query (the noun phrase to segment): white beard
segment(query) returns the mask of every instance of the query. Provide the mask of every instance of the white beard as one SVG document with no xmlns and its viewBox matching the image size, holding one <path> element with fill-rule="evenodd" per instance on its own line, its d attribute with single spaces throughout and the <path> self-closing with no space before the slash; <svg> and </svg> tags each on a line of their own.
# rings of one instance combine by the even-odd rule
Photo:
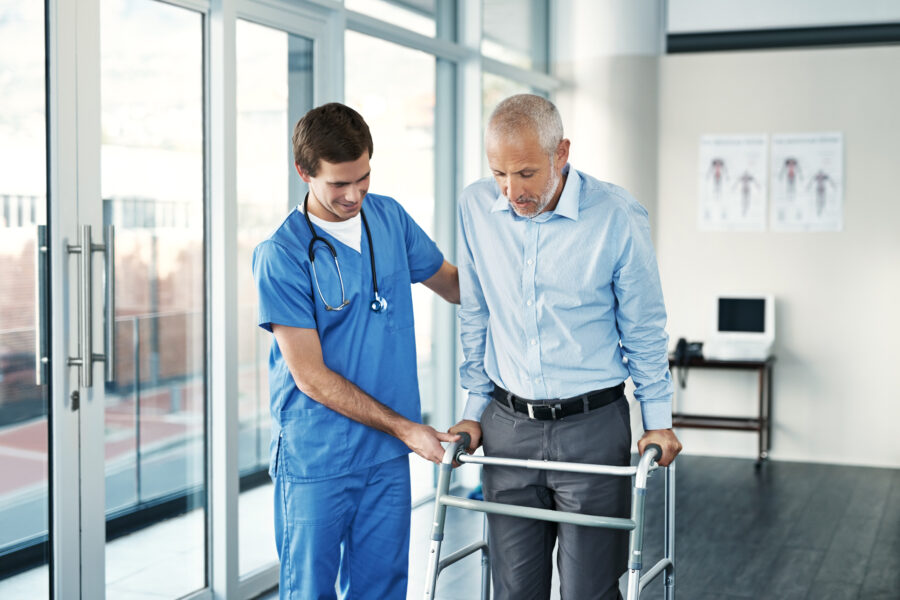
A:
<svg viewBox="0 0 900 600">
<path fill-rule="evenodd" d="M 527 218 L 533 218 L 542 213 L 552 200 L 561 179 L 560 174 L 555 170 L 553 162 L 551 160 L 551 176 L 545 188 L 538 197 L 526 198 L 532 205 L 528 207 L 519 207 L 508 198 L 504 196 L 512 209 L 519 216 Z"/>
</svg>

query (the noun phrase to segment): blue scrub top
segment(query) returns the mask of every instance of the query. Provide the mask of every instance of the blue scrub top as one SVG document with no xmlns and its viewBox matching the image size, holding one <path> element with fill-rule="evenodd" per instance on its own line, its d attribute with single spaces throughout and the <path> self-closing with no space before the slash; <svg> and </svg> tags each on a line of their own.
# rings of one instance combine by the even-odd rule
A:
<svg viewBox="0 0 900 600">
<path fill-rule="evenodd" d="M 374 294 L 370 264 L 370 251 L 363 228 L 360 252 L 348 247 L 317 226 L 316 233 L 330 242 L 336 251 L 346 297 L 351 303 L 341 311 L 327 311 L 315 286 L 307 250 L 312 237 L 302 212 L 294 209 L 269 238 L 257 245 L 253 255 L 253 270 L 259 297 L 259 326 L 271 332 L 273 323 L 294 327 L 318 329 L 325 365 L 362 389 L 372 397 L 415 423 L 421 420 L 411 292 L 411 284 L 428 279 L 438 271 L 444 258 L 434 243 L 395 200 L 390 197 L 368 194 L 362 202 L 372 236 L 379 292 L 389 302 L 386 310 L 375 314 L 369 306 Z M 270 450 L 270 472 L 297 481 L 310 481 L 341 476 L 403 455 L 410 451 L 400 440 L 348 418 L 315 401 L 298 389 L 274 337 L 268 362 L 273 434 Z M 331 254 L 325 244 L 316 242 L 315 267 L 321 292 L 330 306 L 339 306 L 341 299 L 340 281 Z"/>
</svg>

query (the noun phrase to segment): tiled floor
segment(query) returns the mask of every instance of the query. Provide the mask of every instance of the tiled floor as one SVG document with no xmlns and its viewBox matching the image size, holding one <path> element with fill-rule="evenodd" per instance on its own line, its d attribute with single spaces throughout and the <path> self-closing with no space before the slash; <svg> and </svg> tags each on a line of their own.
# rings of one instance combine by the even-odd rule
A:
<svg viewBox="0 0 900 600">
<path fill-rule="evenodd" d="M 750 460 L 686 456 L 679 458 L 676 527 L 677 553 L 676 596 L 692 600 L 765 599 L 897 600 L 900 587 L 900 470 L 779 462 L 768 463 L 758 472 Z M 154 534 L 164 539 L 197 526 L 194 515 L 188 515 L 111 542 L 108 549 L 109 599 L 174 598 L 199 582 L 201 549 L 172 554 L 171 549 L 154 553 Z M 271 528 L 271 489 L 268 485 L 242 496 L 241 511 L 255 511 L 253 520 L 241 518 L 241 571 L 246 572 L 250 559 L 262 564 L 274 559 Z M 413 511 L 410 557 L 409 599 L 422 598 L 432 513 L 432 503 L 426 503 Z M 438 581 L 437 600 L 477 600 L 480 596 L 480 560 L 474 555 L 447 569 Z M 444 556 L 480 537 L 482 528 L 481 514 L 449 508 L 443 548 Z M 654 564 L 661 554 L 662 476 L 653 476 L 649 484 L 644 564 Z M 38 569 L 0 582 L 0 598 L 8 600 L 46 597 L 46 569 Z M 645 598 L 658 598 L 663 595 L 659 579 L 645 589 Z M 261 596 L 268 600 L 277 598 L 277 591 Z M 147 560 L 158 553 L 159 560 Z"/>
<path fill-rule="evenodd" d="M 900 470 L 802 463 L 770 462 L 757 471 L 752 460 L 690 456 L 679 458 L 676 509 L 676 597 L 691 600 L 775 599 L 784 600 L 899 600 L 900 592 Z M 480 596 L 480 565 L 477 558 L 470 557 L 447 569 L 438 582 L 437 600 L 477 600 Z M 428 504 L 414 511 L 408 600 L 422 598 L 425 560 L 432 508 Z M 662 555 L 662 476 L 649 479 L 644 557 L 646 566 L 654 564 Z M 481 515 L 450 508 L 447 514 L 446 536 L 443 552 L 449 553 L 480 536 Z M 659 577 L 644 590 L 643 597 L 653 599 L 664 597 Z M 276 592 L 263 596 L 268 600 L 277 598 Z M 552 599 L 559 598 L 555 583 Z"/>
</svg>

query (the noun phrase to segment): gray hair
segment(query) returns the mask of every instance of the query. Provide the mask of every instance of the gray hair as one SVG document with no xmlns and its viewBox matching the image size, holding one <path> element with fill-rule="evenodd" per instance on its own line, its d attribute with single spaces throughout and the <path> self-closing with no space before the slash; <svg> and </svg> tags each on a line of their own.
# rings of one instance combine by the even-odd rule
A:
<svg viewBox="0 0 900 600">
<path fill-rule="evenodd" d="M 502 136 L 512 136 L 525 127 L 531 127 L 537 134 L 541 147 L 552 157 L 563 138 L 563 127 L 560 115 L 555 105 L 545 98 L 531 94 L 520 94 L 506 98 L 495 107 L 489 118 L 486 135 L 498 134 Z"/>
</svg>

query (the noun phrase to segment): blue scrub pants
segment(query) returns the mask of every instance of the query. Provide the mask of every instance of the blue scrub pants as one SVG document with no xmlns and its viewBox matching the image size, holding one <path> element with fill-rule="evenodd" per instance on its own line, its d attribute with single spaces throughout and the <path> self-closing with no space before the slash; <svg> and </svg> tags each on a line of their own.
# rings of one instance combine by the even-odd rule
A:
<svg viewBox="0 0 900 600">
<path fill-rule="evenodd" d="M 282 468 L 276 476 L 274 485 L 276 543 L 280 562 L 280 598 L 292 600 L 320 600 L 340 598 L 346 600 L 405 600 L 407 591 L 409 533 L 411 512 L 409 463 L 407 454 L 346 476 L 308 483 L 293 482 L 281 476 Z"/>
</svg>

